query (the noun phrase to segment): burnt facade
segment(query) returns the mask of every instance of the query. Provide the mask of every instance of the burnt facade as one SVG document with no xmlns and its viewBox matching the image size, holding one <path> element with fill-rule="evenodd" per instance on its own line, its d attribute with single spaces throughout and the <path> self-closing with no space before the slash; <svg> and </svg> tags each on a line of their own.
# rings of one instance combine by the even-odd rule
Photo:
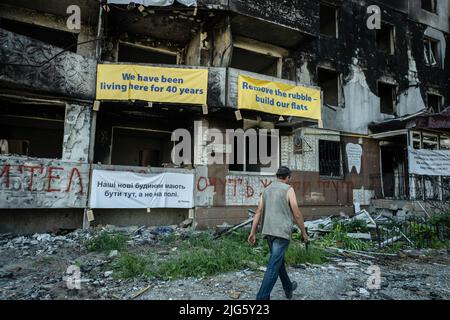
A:
<svg viewBox="0 0 450 320">
<path fill-rule="evenodd" d="M 260 194 L 274 179 L 273 173 L 264 173 L 260 166 L 208 164 L 211 142 L 201 138 L 193 141 L 193 165 L 175 166 L 171 160 L 171 134 L 175 129 L 184 128 L 194 136 L 198 124 L 207 129 L 279 129 L 279 165 L 289 165 L 294 172 L 292 183 L 305 216 L 353 213 L 354 203 L 373 208 L 415 211 L 415 200 L 445 201 L 449 196 L 444 186 L 450 182 L 447 176 L 431 177 L 412 175 L 408 167 L 408 148 L 439 150 L 450 149 L 449 119 L 445 107 L 450 105 L 449 1 L 355 1 L 329 0 L 325 1 L 199 0 L 192 7 L 176 1 L 167 1 L 168 6 L 154 6 L 151 1 L 101 1 L 93 0 L 49 1 L 5 0 L 0 6 L 0 186 L 0 210 L 1 230 L 23 232 L 87 226 L 91 171 L 96 169 L 150 173 L 171 172 L 194 174 L 194 205 L 193 209 L 146 209 L 94 210 L 95 224 L 175 224 L 191 216 L 199 228 L 212 227 L 223 222 L 234 223 L 246 217 L 248 209 L 256 205 Z M 194 68 L 208 71 L 207 108 L 186 104 L 149 103 L 141 101 L 96 101 L 97 64 L 128 64 L 169 68 Z M 322 121 L 243 110 L 238 115 L 238 75 L 249 75 L 257 79 L 318 88 L 322 91 Z M 79 8 L 80 27 L 69 28 L 75 12 L 68 9 L 72 4 Z M 377 7 L 380 11 L 380 28 L 371 28 L 368 23 L 378 20 Z M 226 154 L 227 145 L 220 145 L 214 152 Z"/>
</svg>

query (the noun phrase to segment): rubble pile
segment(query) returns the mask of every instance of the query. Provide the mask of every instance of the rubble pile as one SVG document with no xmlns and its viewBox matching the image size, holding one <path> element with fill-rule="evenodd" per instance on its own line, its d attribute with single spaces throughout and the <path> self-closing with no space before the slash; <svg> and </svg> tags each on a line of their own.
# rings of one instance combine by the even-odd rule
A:
<svg viewBox="0 0 450 320">
<path fill-rule="evenodd" d="M 190 278 L 167 281 L 144 278 L 126 278 L 116 277 L 114 263 L 129 253 L 145 256 L 151 254 L 158 259 L 167 259 L 181 250 L 170 239 L 181 241 L 201 232 L 192 230 L 192 220 L 188 219 L 179 225 L 152 227 L 143 226 L 119 227 L 110 225 L 100 226 L 86 230 L 76 230 L 54 234 L 46 233 L 26 236 L 0 235 L 0 299 L 229 299 L 253 299 L 264 274 L 265 267 L 252 266 L 252 260 L 248 264 L 248 269 L 209 277 Z M 448 249 L 440 250 L 409 249 L 393 253 L 375 251 L 359 251 L 336 248 L 323 265 L 305 263 L 288 267 L 295 280 L 303 285 L 295 299 L 408 299 L 412 298 L 445 299 L 450 298 L 450 289 Z M 338 221 L 342 226 L 359 225 L 361 220 L 368 231 L 361 232 L 347 228 L 344 233 L 350 238 L 378 246 L 378 241 L 374 236 L 374 230 L 391 227 L 391 220 L 382 216 L 373 216 L 362 210 L 352 218 L 345 216 L 324 218 L 305 222 L 313 245 L 334 232 Z M 86 243 L 98 237 L 104 233 L 126 235 L 126 250 L 89 251 Z M 382 274 L 381 286 L 378 291 L 367 288 L 367 280 L 371 275 L 369 267 L 380 266 Z M 69 267 L 79 267 L 79 288 L 71 287 L 75 274 L 67 272 Z M 285 299 L 280 283 L 274 293 L 274 299 Z M 234 226 L 224 226 L 220 235 L 225 236 Z M 248 227 L 250 219 L 236 226 Z"/>
<path fill-rule="evenodd" d="M 80 229 L 58 234 L 43 233 L 26 236 L 14 236 L 10 234 L 0 234 L 0 295 L 0 299 L 125 299 L 129 298 L 146 283 L 142 280 L 134 279 L 128 280 L 114 279 L 114 273 L 110 265 L 113 260 L 118 258 L 122 254 L 117 250 L 111 250 L 107 252 L 89 252 L 86 248 L 86 243 L 103 233 L 120 234 L 126 235 L 129 240 L 127 244 L 128 248 L 145 251 L 149 247 L 157 247 L 166 235 L 178 235 L 181 239 L 189 237 L 189 233 L 197 233 L 189 228 L 189 221 L 185 221 L 179 226 L 175 225 L 158 227 L 120 227 L 109 225 L 84 230 Z M 79 267 L 81 279 L 79 279 L 81 290 L 68 288 L 67 284 L 74 275 L 67 272 L 71 266 Z"/>
</svg>

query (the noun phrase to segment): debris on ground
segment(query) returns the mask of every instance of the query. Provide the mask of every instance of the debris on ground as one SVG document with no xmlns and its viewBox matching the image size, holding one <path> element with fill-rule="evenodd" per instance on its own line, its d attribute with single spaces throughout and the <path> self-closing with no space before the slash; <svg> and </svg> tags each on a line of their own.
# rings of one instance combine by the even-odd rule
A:
<svg viewBox="0 0 450 320">
<path fill-rule="evenodd" d="M 150 255 L 156 261 L 164 261 L 184 253 L 187 243 L 182 243 L 203 232 L 193 230 L 191 221 L 177 225 L 153 227 L 142 226 L 122 227 L 108 225 L 82 230 L 67 230 L 63 232 L 15 236 L 11 234 L 0 234 L 0 299 L 199 299 L 254 299 L 267 267 L 246 257 L 241 270 L 208 276 L 182 278 L 122 277 L 115 267 L 116 263 L 129 264 L 132 257 L 137 259 L 136 267 L 145 266 Z M 450 273 L 448 247 L 434 248 L 426 247 L 430 240 L 448 237 L 448 229 L 427 229 L 428 219 L 407 221 L 408 230 L 402 229 L 402 225 L 392 218 L 377 214 L 368 216 L 367 211 L 362 211 L 353 217 L 340 215 L 304 222 L 312 238 L 309 254 L 319 249 L 329 252 L 326 260 L 320 264 L 305 262 L 298 262 L 286 266 L 293 279 L 303 285 L 294 295 L 294 299 L 336 299 L 340 300 L 383 299 L 450 299 Z M 381 287 L 378 291 L 367 288 L 368 268 L 374 265 L 380 267 L 382 274 Z M 112 239 L 115 246 L 126 245 L 126 250 L 97 243 L 102 250 L 88 250 L 86 244 L 95 241 L 107 234 L 123 235 Z M 286 299 L 279 282 L 274 291 L 273 299 Z M 224 227 L 222 235 L 231 229 L 237 230 L 245 226 L 241 224 Z M 74 277 L 78 274 L 80 278 L 75 278 L 80 288 L 74 288 Z M 299 234 L 294 234 L 294 242 L 301 238 Z M 260 248 L 253 248 L 253 253 L 262 252 Z M 212 239 L 213 233 L 202 239 Z M 248 245 L 242 236 L 242 245 Z"/>
</svg>

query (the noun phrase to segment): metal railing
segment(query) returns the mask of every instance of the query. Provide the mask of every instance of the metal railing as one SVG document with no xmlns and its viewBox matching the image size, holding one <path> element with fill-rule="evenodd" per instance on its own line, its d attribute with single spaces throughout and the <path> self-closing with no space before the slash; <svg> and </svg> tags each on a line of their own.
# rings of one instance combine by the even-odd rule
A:
<svg viewBox="0 0 450 320">
<path fill-rule="evenodd" d="M 406 218 L 402 221 L 397 220 L 395 221 L 392 220 L 385 224 L 379 223 L 376 228 L 376 239 L 379 248 L 391 247 L 398 243 L 402 242 L 412 247 L 419 248 L 432 248 L 445 246 L 449 249 L 450 231 L 448 219 L 449 214 L 446 214 L 447 220 L 441 221 L 425 220 L 425 218 L 415 216 Z"/>
</svg>

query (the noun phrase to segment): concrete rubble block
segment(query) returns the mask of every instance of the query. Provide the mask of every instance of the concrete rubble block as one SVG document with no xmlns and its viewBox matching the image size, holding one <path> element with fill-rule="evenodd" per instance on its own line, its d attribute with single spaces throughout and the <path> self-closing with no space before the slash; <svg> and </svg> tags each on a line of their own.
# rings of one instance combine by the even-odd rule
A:
<svg viewBox="0 0 450 320">
<path fill-rule="evenodd" d="M 363 288 L 359 288 L 359 294 L 365 297 L 369 297 L 370 295 L 369 291 L 367 289 Z"/>
<path fill-rule="evenodd" d="M 338 262 L 338 264 L 336 265 L 341 266 L 347 268 L 358 268 L 359 266 L 359 264 L 358 263 L 350 262 Z"/>
<path fill-rule="evenodd" d="M 193 219 L 188 219 L 184 220 L 184 221 L 180 223 L 179 227 L 182 228 L 186 228 L 192 225 L 193 221 Z"/>
<path fill-rule="evenodd" d="M 108 258 L 114 258 L 118 256 L 119 256 L 119 254 L 118 250 L 114 250 L 110 251 L 110 252 L 108 256 Z"/>
<path fill-rule="evenodd" d="M 104 274 L 105 277 L 107 278 L 111 276 L 112 276 L 113 272 L 114 271 L 106 271 Z"/>
<path fill-rule="evenodd" d="M 39 234 L 36 239 L 38 240 L 36 241 L 43 242 L 47 242 L 51 241 L 52 238 L 50 234 Z"/>
</svg>

